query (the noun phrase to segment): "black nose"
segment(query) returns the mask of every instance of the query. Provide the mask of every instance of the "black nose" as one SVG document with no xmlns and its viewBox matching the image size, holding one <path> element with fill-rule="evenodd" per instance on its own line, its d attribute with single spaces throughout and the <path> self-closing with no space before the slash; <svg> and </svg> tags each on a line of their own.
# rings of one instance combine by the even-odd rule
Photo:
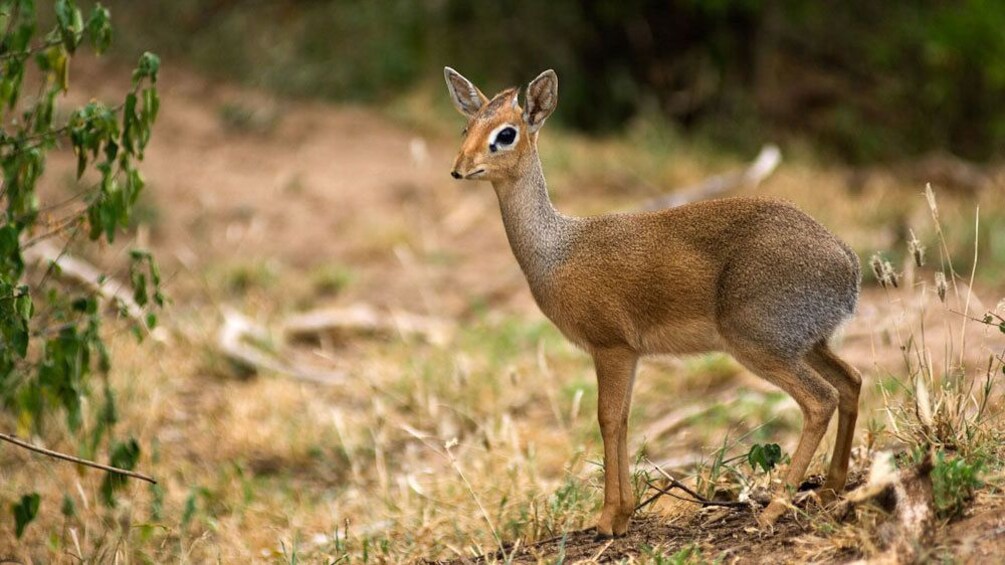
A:
<svg viewBox="0 0 1005 565">
<path fill-rule="evenodd" d="M 451 176 L 455 179 L 461 179 L 462 177 L 462 175 L 456 171 L 451 171 Z"/>
</svg>

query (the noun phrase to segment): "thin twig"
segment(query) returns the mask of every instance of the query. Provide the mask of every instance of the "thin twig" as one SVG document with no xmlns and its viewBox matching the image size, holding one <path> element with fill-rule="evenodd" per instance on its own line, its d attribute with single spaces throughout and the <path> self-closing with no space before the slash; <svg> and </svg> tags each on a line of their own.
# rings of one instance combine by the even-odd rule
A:
<svg viewBox="0 0 1005 565">
<path fill-rule="evenodd" d="M 123 475 L 143 480 L 152 484 L 157 484 L 157 480 L 150 476 L 141 473 L 106 465 L 69 455 L 39 447 L 33 445 L 12 435 L 0 432 L 0 440 L 6 441 L 28 450 L 55 458 L 80 464 L 109 472 L 117 473 Z"/>
<path fill-rule="evenodd" d="M 37 53 L 61 44 L 63 40 L 54 40 L 40 44 L 22 51 L 10 51 L 0 54 L 0 60 L 3 60 L 15 58 L 26 59 Z"/>
<path fill-rule="evenodd" d="M 707 499 L 698 495 L 686 487 L 678 481 L 671 479 L 673 481 L 668 488 L 658 486 L 651 481 L 647 481 L 647 486 L 657 491 L 657 493 L 638 506 L 636 510 L 652 502 L 660 496 L 667 495 L 679 500 L 696 504 L 706 507 L 750 508 L 750 504 L 746 502 L 736 501 L 720 501 Z M 676 495 L 671 491 L 675 488 L 679 488 L 695 498 L 689 498 Z"/>
<path fill-rule="evenodd" d="M 974 252 L 973 262 L 968 286 L 966 299 L 963 316 L 963 321 L 960 332 L 961 336 L 960 339 L 961 343 L 960 348 L 960 359 L 959 363 L 961 367 L 964 366 L 964 360 L 966 340 L 966 334 L 967 320 L 970 309 L 971 299 L 973 295 L 973 287 L 978 260 L 979 243 L 979 205 L 975 213 Z"/>
<path fill-rule="evenodd" d="M 672 476 L 652 461 L 647 459 L 647 462 L 661 475 L 670 482 L 670 488 L 663 488 L 655 485 L 651 482 L 647 481 L 648 486 L 655 489 L 661 494 L 666 494 L 679 499 L 699 504 L 703 506 L 740 507 L 749 507 L 749 503 L 736 501 L 717 501 L 708 499 L 694 491 Z M 671 494 L 672 488 L 679 488 L 693 498 L 687 499 Z M 650 503 L 653 499 L 649 499 L 643 505 Z"/>
<path fill-rule="evenodd" d="M 456 439 L 444 443 L 444 449 L 453 467 L 460 477 L 468 491 L 476 503 L 493 536 L 494 537 L 501 552 L 505 557 L 505 547 L 499 534 L 481 501 L 475 492 L 472 486 L 463 472 L 451 449 L 456 443 Z"/>
</svg>

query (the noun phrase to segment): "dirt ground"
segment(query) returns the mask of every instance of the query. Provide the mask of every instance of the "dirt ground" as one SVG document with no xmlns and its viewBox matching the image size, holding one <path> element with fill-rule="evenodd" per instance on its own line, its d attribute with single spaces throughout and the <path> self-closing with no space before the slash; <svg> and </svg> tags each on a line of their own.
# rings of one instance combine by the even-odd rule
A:
<svg viewBox="0 0 1005 565">
<path fill-rule="evenodd" d="M 542 323 L 507 243 L 490 186 L 482 183 L 455 183 L 447 176 L 457 140 L 445 131 L 460 130 L 460 117 L 446 127 L 413 125 L 386 112 L 307 101 L 276 100 L 259 92 L 215 83 L 167 64 L 162 76 L 162 111 L 142 169 L 148 181 L 147 206 L 150 225 L 129 241 L 149 244 L 163 264 L 172 305 L 169 315 L 175 327 L 211 338 L 212 331 L 203 327 L 217 319 L 222 304 L 220 285 L 236 285 L 234 272 L 269 281 L 267 291 L 245 293 L 233 304 L 266 322 L 303 309 L 361 302 L 451 320 L 460 325 L 473 322 L 487 310 L 538 324 Z M 711 509 L 668 520 L 653 511 L 640 515 L 627 538 L 596 542 L 588 529 L 512 548 L 515 562 L 645 560 L 652 547 L 665 554 L 695 545 L 704 557 L 728 563 L 773 563 L 796 553 L 823 562 L 844 562 L 861 556 L 859 551 L 820 543 L 822 534 L 797 518 L 786 518 L 771 535 L 758 531 L 749 511 Z M 896 228 L 880 229 L 857 220 L 886 209 L 891 220 L 925 218 L 925 206 L 917 188 L 903 189 L 897 179 L 879 173 L 861 187 L 848 184 L 848 170 L 784 162 L 781 170 L 758 191 L 795 201 L 859 247 L 881 248 L 895 240 Z M 841 353 L 869 374 L 884 375 L 902 362 L 896 326 L 906 316 L 937 316 L 937 312 L 922 311 L 908 294 L 867 287 L 858 314 L 843 333 Z M 553 190 L 557 207 L 570 214 L 622 208 L 654 194 L 653 183 L 628 186 L 616 174 L 597 180 L 563 161 L 577 157 L 580 144 L 564 153 L 545 154 L 545 167 L 556 161 Z M 938 544 L 965 563 L 992 563 L 1005 551 L 1005 526 L 1000 495 L 983 495 L 964 518 L 941 529 Z M 179 366 L 186 412 L 171 427 L 175 434 L 186 418 L 196 418 L 203 433 L 213 430 L 191 413 L 223 410 L 233 390 L 203 376 L 197 362 Z M 88 61 L 75 78 L 83 92 L 101 96 L 122 92 L 129 76 L 113 63 Z M 664 174 L 680 186 L 739 164 L 735 162 L 687 160 Z M 720 385 L 710 382 L 686 392 L 689 402 L 701 403 L 706 395 L 725 395 L 736 382 L 762 395 L 771 388 L 732 368 L 739 376 Z M 315 279 L 331 265 L 351 268 L 352 283 L 332 295 L 317 291 Z M 256 473 L 273 474 L 290 462 L 267 452 L 250 456 Z M 660 456 L 679 461 L 702 437 L 678 435 Z M 339 484 L 344 477 L 303 468 L 302 489 Z M 49 191 L 60 191 L 71 167 L 69 155 L 52 160 Z M 633 419 L 641 429 L 678 408 L 649 406 Z M 325 400 L 369 405 L 367 392 L 318 395 Z M 641 383 L 637 397 L 642 405 L 668 385 Z M 974 359 L 985 354 L 976 344 L 995 337 L 974 327 L 971 339 Z M 346 350 L 343 368 L 373 352 L 364 347 Z M 973 311 L 995 308 L 995 287 L 980 290 L 988 304 L 973 304 Z M 646 377 L 667 367 L 680 371 L 682 361 L 647 364 Z M 547 412 L 540 397 L 512 412 Z M 783 400 L 764 409 L 771 415 L 792 410 Z M 121 252 L 113 248 L 98 260 L 114 262 Z M 932 337 L 951 329 L 933 321 Z M 220 448 L 227 453 L 240 453 L 238 446 Z M 558 143 L 544 132 L 542 144 Z M 193 447 L 192 461 L 205 453 Z"/>
</svg>

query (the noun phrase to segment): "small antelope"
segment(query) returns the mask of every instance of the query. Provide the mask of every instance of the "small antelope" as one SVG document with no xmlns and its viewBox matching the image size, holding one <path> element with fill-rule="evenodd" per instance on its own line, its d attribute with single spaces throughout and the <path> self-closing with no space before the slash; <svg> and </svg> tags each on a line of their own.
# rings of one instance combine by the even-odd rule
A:
<svg viewBox="0 0 1005 565">
<path fill-rule="evenodd" d="M 687 354 L 711 351 L 727 351 L 748 369 L 791 395 L 804 413 L 803 429 L 785 480 L 792 487 L 802 479 L 836 408 L 839 416 L 836 443 L 821 497 L 831 499 L 844 488 L 857 414 L 861 376 L 829 349 L 828 339 L 855 308 L 860 287 L 860 261 L 850 248 L 813 219 L 787 202 L 746 197 L 704 201 L 655 212 L 610 214 L 576 219 L 557 212 L 550 201 L 537 149 L 539 130 L 557 106 L 558 80 L 555 71 L 544 71 L 527 86 L 524 109 L 519 106 L 517 88 L 506 89 L 490 99 L 459 73 L 447 66 L 444 75 L 453 104 L 469 120 L 451 174 L 454 179 L 489 180 L 495 189 L 509 242 L 539 308 L 570 340 L 587 351 L 594 360 L 598 386 L 598 417 L 604 446 L 604 503 L 596 530 L 599 538 L 626 534 L 635 503 L 629 476 L 627 422 L 638 358 L 652 354 Z M 777 495 L 759 517 L 761 524 L 772 525 L 785 511 L 786 501 Z"/>
</svg>

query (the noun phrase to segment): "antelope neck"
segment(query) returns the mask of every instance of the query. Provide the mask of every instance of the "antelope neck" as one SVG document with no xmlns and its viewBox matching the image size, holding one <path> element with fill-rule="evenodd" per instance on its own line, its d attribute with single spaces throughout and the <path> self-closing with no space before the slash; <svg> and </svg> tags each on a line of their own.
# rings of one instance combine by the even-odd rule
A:
<svg viewBox="0 0 1005 565">
<path fill-rule="evenodd" d="M 492 182 L 500 204 L 503 222 L 513 252 L 525 275 L 531 283 L 541 282 L 560 264 L 567 254 L 575 220 L 558 212 L 550 200 L 545 179 L 539 158 L 535 150 L 521 169 L 522 173 L 516 178 Z"/>
</svg>

